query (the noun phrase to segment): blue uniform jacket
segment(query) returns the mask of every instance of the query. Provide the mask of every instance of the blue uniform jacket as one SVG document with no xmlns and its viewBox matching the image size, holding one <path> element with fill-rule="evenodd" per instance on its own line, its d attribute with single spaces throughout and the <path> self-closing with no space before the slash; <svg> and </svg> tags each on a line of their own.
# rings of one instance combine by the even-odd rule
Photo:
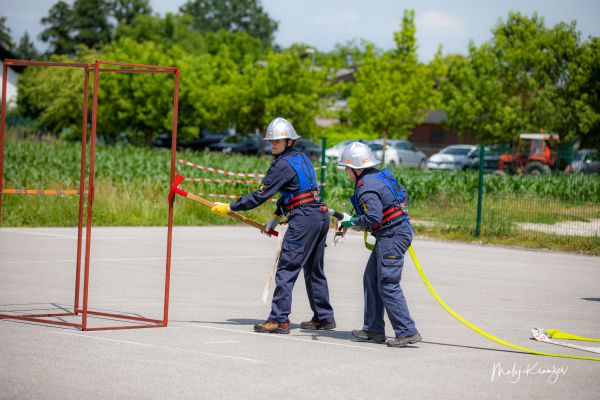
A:
<svg viewBox="0 0 600 400">
<path fill-rule="evenodd" d="M 368 228 L 375 224 L 380 223 L 383 217 L 383 212 L 393 206 L 395 199 L 394 195 L 383 180 L 376 178 L 379 170 L 374 168 L 369 168 L 359 178 L 355 184 L 355 194 L 360 211 L 354 221 L 355 225 Z M 372 234 L 376 237 L 393 227 L 408 221 L 408 215 L 406 214 L 401 217 L 394 220 L 388 225 L 384 226 Z M 399 184 L 400 202 L 407 202 L 407 192 L 405 188 Z"/>
<path fill-rule="evenodd" d="M 284 159 L 299 153 L 292 148 L 288 147 L 281 154 L 277 155 L 271 164 L 259 188 L 255 191 L 230 204 L 231 211 L 244 211 L 256 208 L 265 202 L 280 190 L 283 190 L 295 193 L 299 191 L 299 181 L 296 172 L 290 164 Z M 275 212 L 278 215 L 282 215 L 286 212 L 282 197 L 277 202 L 277 208 Z M 314 203 L 310 203 L 311 206 L 315 205 L 320 206 L 324 204 L 321 201 Z"/>
</svg>

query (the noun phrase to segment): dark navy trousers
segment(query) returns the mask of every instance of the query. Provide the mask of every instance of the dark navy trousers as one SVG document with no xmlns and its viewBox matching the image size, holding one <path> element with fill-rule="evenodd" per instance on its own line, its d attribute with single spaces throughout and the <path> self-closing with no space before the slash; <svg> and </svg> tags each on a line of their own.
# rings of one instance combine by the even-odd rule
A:
<svg viewBox="0 0 600 400">
<path fill-rule="evenodd" d="M 296 209 L 288 217 L 288 227 L 283 242 L 275 279 L 276 285 L 272 301 L 272 309 L 268 321 L 286 322 L 291 311 L 293 287 L 301 269 L 304 271 L 304 276 L 308 298 L 313 314 L 312 320 L 326 323 L 335 322 L 333 311 L 330 304 L 328 286 L 324 271 L 324 251 L 329 225 L 329 216 L 327 212 L 323 212 L 320 207 L 309 206 Z"/>
<path fill-rule="evenodd" d="M 364 272 L 363 281 L 365 305 L 364 310 L 364 323 L 363 330 L 378 333 L 385 333 L 384 310 L 387 313 L 397 338 L 414 335 L 418 333 L 408 308 L 400 283 L 404 261 L 404 255 L 412 242 L 413 234 L 413 229 L 406 220 L 399 224 L 391 227 L 376 235 L 377 240 Z"/>
</svg>

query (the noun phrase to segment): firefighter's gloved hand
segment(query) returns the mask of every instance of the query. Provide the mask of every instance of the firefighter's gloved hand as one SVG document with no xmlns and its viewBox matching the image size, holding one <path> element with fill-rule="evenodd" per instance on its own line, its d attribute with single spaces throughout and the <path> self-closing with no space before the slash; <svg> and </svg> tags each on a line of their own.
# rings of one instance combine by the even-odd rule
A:
<svg viewBox="0 0 600 400">
<path fill-rule="evenodd" d="M 279 223 L 279 215 L 278 217 L 275 213 L 273 216 L 265 225 L 262 232 L 268 232 L 275 229 Z"/>
<path fill-rule="evenodd" d="M 346 213 L 343 213 L 343 219 L 340 220 L 339 223 L 338 229 L 347 228 L 348 226 L 352 226 L 351 222 L 352 218 L 353 217 Z M 350 224 L 350 225 L 347 224 L 351 223 Z"/>
<path fill-rule="evenodd" d="M 345 213 L 344 218 L 341 222 L 341 226 L 345 228 L 352 227 L 355 225 L 355 218 L 353 217 L 347 216 L 349 217 L 347 220 L 346 215 Z"/>
<path fill-rule="evenodd" d="M 340 220 L 340 224 L 341 223 L 345 221 L 350 221 L 352 217 L 352 216 L 346 213 L 343 213 L 343 219 Z"/>
<path fill-rule="evenodd" d="M 230 206 L 228 203 L 222 203 L 216 202 L 214 207 L 211 208 L 211 212 L 212 212 L 221 216 L 225 216 L 231 211 Z"/>
</svg>

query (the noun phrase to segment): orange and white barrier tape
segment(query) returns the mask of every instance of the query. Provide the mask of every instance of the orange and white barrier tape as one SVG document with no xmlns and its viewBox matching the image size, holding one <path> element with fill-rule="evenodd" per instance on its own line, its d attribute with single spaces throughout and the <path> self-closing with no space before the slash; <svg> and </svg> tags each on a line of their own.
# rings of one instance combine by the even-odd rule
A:
<svg viewBox="0 0 600 400">
<path fill-rule="evenodd" d="M 219 179 L 199 178 L 184 178 L 184 181 L 199 182 L 220 183 L 230 183 L 251 184 L 257 184 L 257 185 L 261 183 L 261 181 L 253 180 L 245 180 L 223 179 Z"/>
<path fill-rule="evenodd" d="M 196 168 L 212 172 L 233 176 L 235 176 L 261 178 L 265 177 L 265 174 L 253 173 L 247 173 L 235 172 L 224 170 L 208 167 L 190 162 L 185 160 L 178 160 L 179 163 Z M 315 170 L 319 170 L 325 167 L 322 166 L 313 166 Z"/>
<path fill-rule="evenodd" d="M 79 190 L 46 190 L 24 189 L 3 189 L 2 192 L 4 194 L 18 194 L 35 195 L 39 194 L 40 195 L 76 195 L 80 193 Z"/>
<path fill-rule="evenodd" d="M 199 196 L 208 197 L 221 198 L 234 199 L 238 199 L 242 197 L 243 196 L 235 195 L 218 194 L 210 193 L 198 193 Z M 268 201 L 273 202 L 277 202 L 277 199 L 270 198 Z"/>
<path fill-rule="evenodd" d="M 204 170 L 221 174 L 232 176 L 250 177 L 257 178 L 261 178 L 265 177 L 265 174 L 249 173 L 245 173 L 235 172 L 208 167 L 200 165 L 184 160 L 177 160 L 181 163 L 185 165 Z"/>
</svg>

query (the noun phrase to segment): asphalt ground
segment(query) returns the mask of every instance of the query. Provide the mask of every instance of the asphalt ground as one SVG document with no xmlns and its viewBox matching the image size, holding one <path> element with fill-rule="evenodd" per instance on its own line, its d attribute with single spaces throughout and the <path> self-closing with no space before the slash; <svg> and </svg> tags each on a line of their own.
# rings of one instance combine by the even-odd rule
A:
<svg viewBox="0 0 600 400">
<path fill-rule="evenodd" d="M 295 285 L 290 335 L 254 334 L 252 325 L 265 320 L 271 307 L 261 302 L 262 289 L 273 265 L 276 240 L 244 227 L 178 227 L 174 229 L 169 324 L 167 328 L 83 332 L 69 327 L 12 320 L 0 320 L 0 399 L 307 399 L 394 399 L 600 399 L 600 362 L 546 357 L 523 354 L 483 338 L 454 319 L 431 297 L 409 258 L 405 263 L 402 286 L 424 342 L 402 349 L 351 340 L 351 329 L 361 329 L 363 308 L 362 275 L 369 254 L 358 233 L 349 234 L 344 243 L 326 249 L 326 271 L 337 322 L 336 331 L 301 331 L 298 323 L 311 317 L 302 275 Z M 583 336 L 600 337 L 600 258 L 562 253 L 456 243 L 416 238 L 413 245 L 426 274 L 443 300 L 462 316 L 488 332 L 517 345 L 539 351 L 600 357 L 600 355 L 532 341 L 529 332 L 533 327 L 554 328 Z M 166 228 L 96 228 L 92 229 L 89 309 L 162 319 L 166 241 Z M 0 233 L 0 312 L 17 314 L 56 312 L 73 307 L 76 248 L 76 228 L 1 228 Z M 131 322 L 90 317 L 90 326 L 131 325 Z M 580 341 L 579 345 L 599 345 Z M 388 325 L 387 336 L 394 336 Z M 77 322 L 72 316 L 63 320 Z"/>
</svg>

